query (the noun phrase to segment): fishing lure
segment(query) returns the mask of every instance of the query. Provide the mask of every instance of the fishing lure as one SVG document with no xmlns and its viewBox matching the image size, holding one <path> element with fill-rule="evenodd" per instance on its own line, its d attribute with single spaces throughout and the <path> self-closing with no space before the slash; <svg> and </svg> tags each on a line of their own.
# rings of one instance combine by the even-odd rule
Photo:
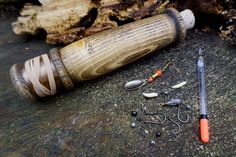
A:
<svg viewBox="0 0 236 157">
<path fill-rule="evenodd" d="M 127 82 L 125 85 L 125 89 L 129 91 L 134 90 L 136 90 L 144 86 L 148 83 L 150 83 L 157 79 L 158 77 L 162 76 L 163 72 L 170 66 L 171 62 L 167 61 L 169 62 L 166 62 L 166 63 L 162 69 L 156 70 L 156 71 L 153 75 L 146 79 L 135 80 Z"/>
<path fill-rule="evenodd" d="M 177 106 L 181 104 L 182 103 L 181 99 L 172 99 L 168 101 L 163 104 L 163 106 Z"/>
<path fill-rule="evenodd" d="M 146 98 L 153 98 L 158 96 L 158 93 L 153 93 L 155 92 L 151 93 L 142 93 L 142 95 Z"/>
<path fill-rule="evenodd" d="M 171 87 L 173 89 L 177 89 L 182 87 L 188 83 L 185 81 L 184 81 Z"/>
</svg>

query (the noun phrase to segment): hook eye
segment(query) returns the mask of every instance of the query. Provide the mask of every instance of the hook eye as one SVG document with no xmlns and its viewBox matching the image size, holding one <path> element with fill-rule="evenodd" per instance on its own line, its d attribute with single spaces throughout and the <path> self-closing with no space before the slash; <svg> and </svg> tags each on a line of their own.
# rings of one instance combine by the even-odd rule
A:
<svg viewBox="0 0 236 157">
<path fill-rule="evenodd" d="M 170 66 L 174 64 L 174 63 L 169 60 L 164 63 L 164 67 L 161 69 L 163 72 Z"/>
</svg>

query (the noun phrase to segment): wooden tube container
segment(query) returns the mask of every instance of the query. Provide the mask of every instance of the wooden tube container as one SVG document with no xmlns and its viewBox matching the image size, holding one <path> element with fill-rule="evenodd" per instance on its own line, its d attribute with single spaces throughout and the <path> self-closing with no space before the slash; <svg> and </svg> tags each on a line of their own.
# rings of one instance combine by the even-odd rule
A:
<svg viewBox="0 0 236 157">
<path fill-rule="evenodd" d="M 36 60 L 38 59 L 39 65 L 31 66 L 31 71 L 27 70 L 26 63 L 23 65 L 14 64 L 10 71 L 12 82 L 19 94 L 31 100 L 49 95 L 53 95 L 62 88 L 70 89 L 73 88 L 74 84 L 82 81 L 89 80 L 112 71 L 138 59 L 154 51 L 174 42 L 179 42 L 183 41 L 186 35 L 186 30 L 192 28 L 195 22 L 193 14 L 190 10 L 186 10 L 180 13 L 176 10 L 172 8 L 168 9 L 162 14 L 134 22 L 116 28 L 101 32 L 91 36 L 84 38 L 65 47 L 59 50 L 55 49 L 50 50 L 49 54 L 45 54 L 28 64 L 36 64 Z M 40 94 L 41 88 L 46 88 L 53 91 Z M 38 77 L 34 72 L 35 67 L 40 67 L 37 71 Z M 41 84 L 40 89 L 36 90 L 37 82 Z M 44 60 L 43 58 L 47 57 L 48 61 Z"/>
</svg>

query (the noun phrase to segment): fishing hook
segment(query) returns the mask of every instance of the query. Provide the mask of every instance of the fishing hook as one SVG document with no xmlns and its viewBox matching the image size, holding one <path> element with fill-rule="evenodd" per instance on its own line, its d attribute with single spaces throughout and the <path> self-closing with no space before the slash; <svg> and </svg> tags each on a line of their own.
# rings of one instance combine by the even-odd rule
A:
<svg viewBox="0 0 236 157">
<path fill-rule="evenodd" d="M 177 135 L 172 129 L 171 132 L 174 136 L 174 138 L 169 140 L 166 141 L 168 142 L 176 142 L 177 140 Z M 170 133 L 169 135 L 171 135 Z"/>
<path fill-rule="evenodd" d="M 177 133 L 181 132 L 180 131 L 180 125 L 176 122 L 169 118 L 168 119 L 168 120 L 175 124 L 178 128 L 176 131 L 172 130 L 171 131 L 171 132 L 174 136 L 174 138 L 166 141 L 169 142 L 176 142 L 177 137 Z M 171 135 L 171 134 L 170 133 L 170 135 Z"/>
<path fill-rule="evenodd" d="M 176 131 L 170 130 L 177 134 L 178 133 L 180 132 L 180 125 L 176 122 L 169 118 L 167 119 L 176 125 L 178 129 Z"/>
<path fill-rule="evenodd" d="M 156 124 L 160 125 L 165 123 L 166 121 L 166 114 L 162 113 L 153 113 L 148 115 L 162 115 L 163 116 L 163 120 L 161 122 L 155 121 L 144 121 L 144 123 L 149 124 Z"/>
<path fill-rule="evenodd" d="M 181 108 L 179 104 L 178 110 L 177 117 L 179 121 L 183 123 L 187 123 L 188 122 L 190 118 L 188 113 L 186 111 L 186 118 L 187 119 L 183 120 L 180 118 L 180 108 Z"/>
<path fill-rule="evenodd" d="M 143 127 L 143 126 L 140 126 L 138 130 L 138 132 L 144 136 L 145 138 L 149 133 L 150 132 Z"/>
</svg>

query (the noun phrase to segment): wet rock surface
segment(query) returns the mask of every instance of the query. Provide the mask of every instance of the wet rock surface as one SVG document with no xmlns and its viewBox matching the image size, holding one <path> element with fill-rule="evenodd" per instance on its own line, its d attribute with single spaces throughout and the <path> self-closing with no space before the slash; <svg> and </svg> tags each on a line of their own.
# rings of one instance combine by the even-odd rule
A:
<svg viewBox="0 0 236 157">
<path fill-rule="evenodd" d="M 48 51 L 52 47 L 45 44 L 43 39 L 27 36 L 16 36 L 12 31 L 11 24 L 17 17 L 0 17 L 0 114 L 0 156 L 115 156 L 232 156 L 236 154 L 235 146 L 236 134 L 236 122 L 235 118 L 236 108 L 235 104 L 236 96 L 236 73 L 235 69 L 236 63 L 236 49 L 228 43 L 221 40 L 217 35 L 206 33 L 201 33 L 195 30 L 188 32 L 186 41 L 179 45 L 172 45 L 162 50 L 152 54 L 119 70 L 94 80 L 78 84 L 73 91 L 65 92 L 53 97 L 33 103 L 23 100 L 18 96 L 10 82 L 9 69 L 14 63 L 22 63 L 28 59 Z M 199 114 L 197 71 L 196 62 L 198 57 L 197 50 L 201 47 L 205 50 L 204 54 L 206 65 L 206 76 L 210 130 L 210 143 L 202 144 L 198 138 L 198 112 Z M 136 122 L 136 128 L 131 128 L 131 111 L 140 108 L 142 103 L 151 111 L 165 112 L 168 117 L 180 124 L 181 128 L 180 132 L 177 136 L 176 142 L 166 142 L 169 138 L 168 131 L 174 126 L 168 121 L 162 125 L 145 126 L 149 132 L 148 136 L 144 137 L 139 133 L 137 128 L 140 122 Z M 184 103 L 190 105 L 193 110 L 193 117 L 189 123 L 183 124 L 176 120 L 177 108 L 162 108 L 156 104 L 163 102 L 162 96 L 147 100 L 142 96 L 142 92 L 161 92 L 182 81 L 187 81 L 186 85 L 182 88 L 169 93 L 168 98 L 181 98 Z M 124 88 L 125 83 L 131 80 L 146 78 L 170 59 L 176 64 L 170 67 L 161 78 L 139 90 L 127 92 Z M 156 137 L 156 131 L 161 132 L 161 137 Z"/>
</svg>

